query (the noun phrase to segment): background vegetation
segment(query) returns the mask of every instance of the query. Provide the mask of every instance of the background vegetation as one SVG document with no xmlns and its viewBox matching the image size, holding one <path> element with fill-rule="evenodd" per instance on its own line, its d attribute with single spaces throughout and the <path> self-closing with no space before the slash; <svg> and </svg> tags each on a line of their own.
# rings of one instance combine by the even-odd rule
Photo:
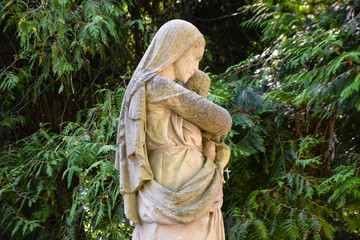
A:
<svg viewBox="0 0 360 240">
<path fill-rule="evenodd" d="M 233 129 L 225 138 L 233 152 L 229 165 L 230 177 L 224 186 L 225 196 L 223 208 L 227 239 L 359 239 L 360 235 L 360 154 L 359 144 L 360 98 L 360 1 L 291 0 L 283 1 L 220 1 L 210 0 L 206 1 L 84 0 L 31 1 L 8 0 L 0 2 L 0 23 L 2 31 L 0 41 L 0 210 L 0 239 L 129 239 L 132 230 L 123 215 L 122 202 L 118 187 L 118 173 L 113 167 L 117 119 L 123 94 L 133 71 L 157 29 L 169 19 L 180 18 L 193 22 L 207 38 L 207 49 L 201 65 L 211 76 L 213 83 L 209 99 L 227 108 L 233 117 Z"/>
</svg>

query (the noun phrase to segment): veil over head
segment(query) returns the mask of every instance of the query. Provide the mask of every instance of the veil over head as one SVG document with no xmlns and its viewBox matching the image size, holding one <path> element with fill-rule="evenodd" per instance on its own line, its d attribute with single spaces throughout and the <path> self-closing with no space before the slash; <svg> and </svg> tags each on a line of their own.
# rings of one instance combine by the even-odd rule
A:
<svg viewBox="0 0 360 240">
<path fill-rule="evenodd" d="M 160 71 L 165 67 L 173 63 L 200 38 L 204 37 L 197 28 L 190 23 L 183 20 L 172 20 L 165 24 L 159 29 L 137 67 L 126 90 L 121 109 L 118 126 L 117 141 L 117 146 L 115 160 L 115 167 L 120 173 L 120 190 L 124 199 L 125 213 L 128 219 L 138 223 L 136 207 L 136 191 L 143 185 L 145 181 L 153 179 L 153 175 L 148 161 L 145 136 L 146 136 L 146 102 L 145 83 L 154 77 Z"/>
<path fill-rule="evenodd" d="M 186 21 L 176 19 L 178 20 L 173 20 L 166 23 L 159 29 L 137 67 L 132 77 L 128 87 L 130 96 L 135 91 L 137 87 L 145 82 L 152 77 L 166 66 L 174 62 L 198 39 L 203 37 L 199 30 L 192 24 Z"/>
</svg>

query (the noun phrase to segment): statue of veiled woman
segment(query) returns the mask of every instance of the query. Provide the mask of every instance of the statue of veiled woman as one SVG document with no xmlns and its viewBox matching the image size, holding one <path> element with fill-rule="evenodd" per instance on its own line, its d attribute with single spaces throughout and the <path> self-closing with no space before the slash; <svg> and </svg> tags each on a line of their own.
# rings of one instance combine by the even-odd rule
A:
<svg viewBox="0 0 360 240">
<path fill-rule="evenodd" d="M 120 189 L 123 197 L 126 217 L 134 223 L 135 229 L 132 236 L 136 240 L 164 240 L 175 239 L 220 240 L 225 239 L 221 209 L 222 201 L 223 170 L 230 156 L 230 149 L 221 141 L 221 137 L 231 129 L 231 117 L 226 110 L 193 91 L 175 82 L 174 80 L 186 83 L 190 77 L 199 71 L 198 64 L 204 52 L 205 42 L 204 38 L 197 28 L 190 23 L 182 20 L 172 20 L 163 25 L 158 31 L 136 69 L 126 90 L 119 119 L 115 165 L 116 169 L 120 172 Z M 213 157 L 204 156 L 202 144 L 204 137 L 215 145 Z"/>
</svg>

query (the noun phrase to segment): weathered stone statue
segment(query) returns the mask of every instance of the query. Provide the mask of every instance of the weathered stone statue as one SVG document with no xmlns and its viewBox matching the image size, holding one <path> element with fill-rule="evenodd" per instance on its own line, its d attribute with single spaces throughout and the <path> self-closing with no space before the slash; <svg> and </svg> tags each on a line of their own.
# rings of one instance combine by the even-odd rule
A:
<svg viewBox="0 0 360 240">
<path fill-rule="evenodd" d="M 134 223 L 133 240 L 166 240 L 173 239 L 220 240 L 224 239 L 223 221 L 221 212 L 222 198 L 223 170 L 228 161 L 230 154 L 229 148 L 220 141 L 221 137 L 231 129 L 231 119 L 228 112 L 205 98 L 210 81 L 204 73 L 198 73 L 198 65 L 204 51 L 205 42 L 202 35 L 195 26 L 183 20 L 173 20 L 163 25 L 156 34 L 136 69 L 128 86 L 124 97 L 119 120 L 115 166 L 120 171 L 120 188 L 124 201 L 126 217 Z M 173 79 L 185 83 L 194 75 L 186 87 L 177 84 Z"/>
</svg>

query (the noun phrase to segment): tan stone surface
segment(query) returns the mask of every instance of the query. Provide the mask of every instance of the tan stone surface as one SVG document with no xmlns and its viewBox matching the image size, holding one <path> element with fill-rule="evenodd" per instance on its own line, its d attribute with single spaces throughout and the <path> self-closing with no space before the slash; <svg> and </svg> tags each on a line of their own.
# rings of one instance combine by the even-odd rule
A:
<svg viewBox="0 0 360 240">
<path fill-rule="evenodd" d="M 193 75 L 188 81 L 185 85 L 186 88 L 197 93 L 197 94 L 206 98 L 207 98 L 211 83 L 211 78 L 204 73 L 205 72 L 199 71 Z M 209 133 L 203 132 L 203 136 L 202 145 L 203 143 L 202 151 L 204 156 L 212 160 L 214 160 L 216 155 L 216 146 L 214 141 L 208 138 Z"/>
<path fill-rule="evenodd" d="M 202 71 L 200 69 L 199 71 L 192 75 L 192 76 L 187 82 L 185 85 L 186 88 L 192 91 L 193 91 L 199 95 L 204 97 L 207 98 L 211 83 L 211 78 Z"/>
<path fill-rule="evenodd" d="M 231 129 L 231 118 L 228 112 L 205 98 L 209 84 L 203 75 L 189 82 L 188 89 L 174 82 L 174 78 L 184 83 L 198 71 L 198 65 L 204 50 L 204 39 L 200 32 L 190 23 L 180 20 L 173 20 L 161 27 L 140 62 L 127 88 L 124 98 L 119 120 L 115 166 L 120 171 L 120 189 L 124 199 L 126 217 L 135 223 L 134 239 L 200 239 L 217 240 L 225 238 L 221 211 L 222 199 L 223 170 L 229 158 L 230 150 L 225 144 L 218 143 L 211 157 L 204 157 L 202 141 L 205 133 L 212 139 L 218 139 Z M 195 91 L 194 86 L 203 86 Z"/>
</svg>

